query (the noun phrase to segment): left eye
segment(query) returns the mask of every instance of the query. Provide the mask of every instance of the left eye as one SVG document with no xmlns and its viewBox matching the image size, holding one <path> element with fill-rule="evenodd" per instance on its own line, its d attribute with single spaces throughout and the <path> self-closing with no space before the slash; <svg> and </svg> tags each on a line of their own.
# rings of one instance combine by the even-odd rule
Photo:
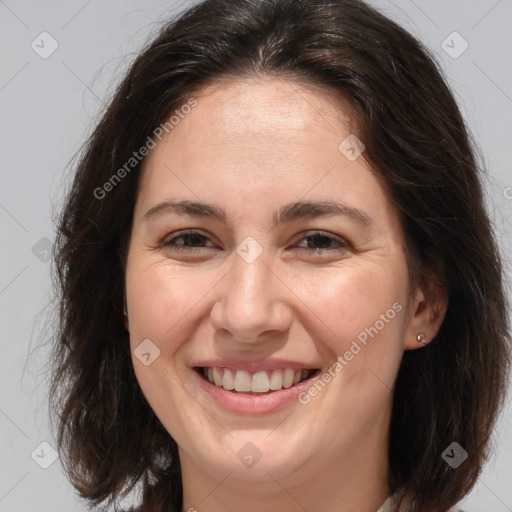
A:
<svg viewBox="0 0 512 512">
<path fill-rule="evenodd" d="M 339 250 L 347 248 L 349 244 L 342 239 L 322 232 L 313 232 L 300 239 L 300 241 L 306 241 L 306 246 L 295 245 L 297 251 L 316 252 L 321 252 Z M 180 233 L 167 241 L 163 243 L 164 246 L 173 250 L 194 252 L 202 248 L 205 242 L 210 240 L 207 236 L 195 231 L 186 231 Z M 333 248 L 332 244 L 335 244 Z"/>
<path fill-rule="evenodd" d="M 299 251 L 303 251 L 305 250 L 311 252 L 330 251 L 344 249 L 348 247 L 348 243 L 341 239 L 321 232 L 315 232 L 304 237 L 300 240 L 311 240 L 311 243 L 306 243 L 307 247 L 299 247 Z M 338 247 L 330 247 L 328 246 L 333 243 L 338 244 Z M 319 246 L 315 248 L 314 245 Z"/>
</svg>

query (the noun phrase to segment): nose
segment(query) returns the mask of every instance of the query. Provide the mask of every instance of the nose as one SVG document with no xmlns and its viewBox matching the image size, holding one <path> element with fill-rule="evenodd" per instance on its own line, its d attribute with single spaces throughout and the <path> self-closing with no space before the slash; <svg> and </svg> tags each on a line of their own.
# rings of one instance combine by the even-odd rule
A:
<svg viewBox="0 0 512 512">
<path fill-rule="evenodd" d="M 246 262 L 236 254 L 233 268 L 224 277 L 218 285 L 219 298 L 212 307 L 210 314 L 210 320 L 218 335 L 225 340 L 233 340 L 247 345 L 260 343 L 269 338 L 275 338 L 289 330 L 292 319 L 292 313 L 286 298 L 290 292 L 288 288 L 268 265 L 266 259 L 262 256 L 252 263 Z"/>
</svg>

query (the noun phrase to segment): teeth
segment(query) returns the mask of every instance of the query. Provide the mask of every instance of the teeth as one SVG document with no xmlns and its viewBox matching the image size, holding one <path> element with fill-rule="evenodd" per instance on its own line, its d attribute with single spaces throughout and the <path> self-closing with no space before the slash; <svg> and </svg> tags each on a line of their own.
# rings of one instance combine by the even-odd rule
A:
<svg viewBox="0 0 512 512">
<path fill-rule="evenodd" d="M 218 368 L 214 366 L 213 371 L 213 378 L 215 385 L 221 387 L 223 379 L 221 374 Z M 212 382 L 211 378 L 210 380 L 209 378 L 210 382 Z"/>
<path fill-rule="evenodd" d="M 288 388 L 292 386 L 294 378 L 294 370 L 292 369 L 287 369 L 284 371 L 283 380 L 283 386 L 284 388 Z"/>
<path fill-rule="evenodd" d="M 274 370 L 271 375 L 269 388 L 271 389 L 269 390 L 278 390 L 282 388 L 283 382 L 283 374 L 281 370 Z"/>
<path fill-rule="evenodd" d="M 263 393 L 293 386 L 308 377 L 313 371 L 303 369 L 296 370 L 289 368 L 264 371 L 259 371 L 252 374 L 244 370 L 234 370 L 226 368 L 213 368 L 203 368 L 203 375 L 207 378 L 209 382 L 230 391 Z"/>
<path fill-rule="evenodd" d="M 236 371 L 234 382 L 234 386 L 236 391 L 241 391 L 246 392 L 251 390 L 251 379 L 250 374 L 246 371 Z"/>
<path fill-rule="evenodd" d="M 269 378 L 266 371 L 261 371 L 255 373 L 252 378 L 251 391 L 258 392 L 268 392 L 270 388 Z"/>
<path fill-rule="evenodd" d="M 227 390 L 233 390 L 234 388 L 234 380 L 233 373 L 228 369 L 224 369 L 223 377 L 222 382 L 222 387 Z"/>
</svg>

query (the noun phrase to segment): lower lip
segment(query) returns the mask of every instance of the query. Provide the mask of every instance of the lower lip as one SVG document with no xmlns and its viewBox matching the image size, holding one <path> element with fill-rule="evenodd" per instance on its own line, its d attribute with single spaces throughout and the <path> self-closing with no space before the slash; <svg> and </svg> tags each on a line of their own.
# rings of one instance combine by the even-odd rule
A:
<svg viewBox="0 0 512 512">
<path fill-rule="evenodd" d="M 266 395 L 257 395 L 226 390 L 211 383 L 205 379 L 196 371 L 192 370 L 199 381 L 200 386 L 219 404 L 230 411 L 246 414 L 261 414 L 271 412 L 277 410 L 294 401 L 298 403 L 298 395 L 310 387 L 314 376 L 289 388 L 284 388 L 280 390 L 274 391 Z"/>
</svg>

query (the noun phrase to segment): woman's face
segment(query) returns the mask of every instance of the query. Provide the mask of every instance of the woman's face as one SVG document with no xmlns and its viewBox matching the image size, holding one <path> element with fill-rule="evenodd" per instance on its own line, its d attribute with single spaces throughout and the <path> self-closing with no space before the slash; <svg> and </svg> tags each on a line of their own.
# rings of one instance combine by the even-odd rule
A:
<svg viewBox="0 0 512 512">
<path fill-rule="evenodd" d="M 396 212 L 359 152 L 349 104 L 327 92 L 282 80 L 270 79 L 257 81 L 221 82 L 196 94 L 197 106 L 181 111 L 181 119 L 146 157 L 135 210 L 126 270 L 128 326 L 135 373 L 144 394 L 159 419 L 178 444 L 182 465 L 212 476 L 217 481 L 229 472 L 231 479 L 268 479 L 268 473 L 283 482 L 304 480 L 320 472 L 347 478 L 370 465 L 385 471 L 392 388 L 404 349 L 415 348 L 420 320 L 415 301 L 408 302 L 408 279 L 403 236 Z"/>
</svg>

